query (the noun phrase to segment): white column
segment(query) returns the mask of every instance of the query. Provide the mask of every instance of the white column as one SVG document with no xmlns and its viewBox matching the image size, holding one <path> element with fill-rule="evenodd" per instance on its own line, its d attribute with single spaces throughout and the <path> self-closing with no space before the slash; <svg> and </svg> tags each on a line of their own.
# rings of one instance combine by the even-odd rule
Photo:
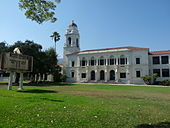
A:
<svg viewBox="0 0 170 128">
<path fill-rule="evenodd" d="M 108 76 L 107 69 L 105 69 L 105 82 L 109 81 L 108 80 Z"/>
<path fill-rule="evenodd" d="M 99 81 L 98 80 L 98 72 L 99 71 L 95 70 L 95 82 Z"/>
<path fill-rule="evenodd" d="M 161 56 L 159 56 L 160 64 L 162 64 L 161 61 Z"/>
<path fill-rule="evenodd" d="M 89 80 L 89 73 L 87 69 L 86 71 L 86 82 L 90 81 Z"/>
<path fill-rule="evenodd" d="M 21 90 L 23 89 L 23 73 L 20 73 L 20 74 L 19 87 L 18 89 Z"/>
<path fill-rule="evenodd" d="M 10 73 L 8 84 L 8 90 L 12 90 L 12 87 L 13 75 L 15 73 L 11 72 Z"/>
<path fill-rule="evenodd" d="M 118 82 L 119 78 L 119 73 L 117 68 L 115 71 L 115 81 Z"/>
</svg>

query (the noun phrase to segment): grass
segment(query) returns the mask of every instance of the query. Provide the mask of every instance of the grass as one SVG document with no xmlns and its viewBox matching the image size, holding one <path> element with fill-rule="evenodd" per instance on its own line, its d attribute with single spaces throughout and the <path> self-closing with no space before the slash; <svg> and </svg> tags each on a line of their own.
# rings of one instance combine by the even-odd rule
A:
<svg viewBox="0 0 170 128">
<path fill-rule="evenodd" d="M 14 128 L 18 127 L 25 128 L 170 128 L 170 87 L 149 87 L 141 86 L 101 85 L 68 85 L 66 86 L 32 87 L 27 87 L 22 91 L 18 91 L 16 88 L 11 91 L 6 90 L 6 88 L 0 88 L 0 128 Z"/>
</svg>

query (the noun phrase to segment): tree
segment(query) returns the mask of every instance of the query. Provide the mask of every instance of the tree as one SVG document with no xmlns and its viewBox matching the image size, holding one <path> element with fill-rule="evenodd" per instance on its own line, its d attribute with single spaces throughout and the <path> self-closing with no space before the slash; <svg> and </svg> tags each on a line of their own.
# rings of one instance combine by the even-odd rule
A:
<svg viewBox="0 0 170 128">
<path fill-rule="evenodd" d="M 51 21 L 52 23 L 56 21 L 58 19 L 54 16 L 55 14 L 54 10 L 55 12 L 56 7 L 55 3 L 59 3 L 61 1 L 59 0 L 19 0 L 19 7 L 21 10 L 25 10 L 25 14 L 26 18 L 30 19 L 37 22 L 37 23 L 41 24 L 46 21 Z"/>
<path fill-rule="evenodd" d="M 36 43 L 33 42 L 35 41 L 31 41 L 27 40 L 25 42 L 19 41 L 18 41 L 9 47 L 8 52 L 13 52 L 14 48 L 18 47 L 20 49 L 21 53 L 26 55 L 33 56 L 34 61 L 33 64 L 33 72 L 31 73 L 30 74 L 32 78 L 33 82 L 35 79 L 35 74 L 37 74 L 37 75 L 43 71 L 42 68 L 43 70 L 43 62 L 42 64 L 43 58 L 43 53 L 41 52 L 42 46 Z M 19 81 L 19 76 L 17 73 L 17 76 L 15 80 L 15 83 L 18 83 Z"/>
<path fill-rule="evenodd" d="M 8 51 L 8 46 L 5 44 L 8 44 L 4 41 L 2 42 L 0 42 L 0 53 L 2 53 Z"/>
<path fill-rule="evenodd" d="M 55 45 L 55 53 L 56 51 L 56 42 L 60 40 L 60 36 L 58 32 L 53 32 L 53 34 L 49 37 L 52 37 L 53 41 L 54 39 Z"/>
</svg>

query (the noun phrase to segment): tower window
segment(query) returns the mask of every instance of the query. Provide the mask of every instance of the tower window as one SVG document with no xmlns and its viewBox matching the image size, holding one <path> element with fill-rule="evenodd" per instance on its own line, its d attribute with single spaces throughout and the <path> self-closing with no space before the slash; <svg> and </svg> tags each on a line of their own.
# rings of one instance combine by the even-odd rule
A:
<svg viewBox="0 0 170 128">
<path fill-rule="evenodd" d="M 79 39 L 76 39 L 76 46 L 79 47 Z"/>
<path fill-rule="evenodd" d="M 74 67 L 75 63 L 76 62 L 72 61 L 72 67 Z"/>
<path fill-rule="evenodd" d="M 71 36 L 70 38 L 69 36 L 68 41 L 69 46 L 71 46 Z"/>
</svg>

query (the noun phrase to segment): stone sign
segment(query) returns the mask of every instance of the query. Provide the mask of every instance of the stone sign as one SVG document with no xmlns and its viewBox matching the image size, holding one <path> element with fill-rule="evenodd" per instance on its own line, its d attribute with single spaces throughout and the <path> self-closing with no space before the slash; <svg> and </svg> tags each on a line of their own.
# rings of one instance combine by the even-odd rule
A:
<svg viewBox="0 0 170 128">
<path fill-rule="evenodd" d="M 0 70 L 5 71 L 10 73 L 8 85 L 8 90 L 11 90 L 12 88 L 12 84 L 13 80 L 14 72 L 20 73 L 19 89 L 23 89 L 23 73 L 28 72 L 32 72 L 33 68 L 33 57 L 25 55 L 22 55 L 19 49 L 17 48 L 15 48 L 14 51 L 14 53 L 9 52 L 7 53 L 2 53 L 0 56 Z"/>
<path fill-rule="evenodd" d="M 12 53 L 8 52 L 10 53 L 4 53 L 0 55 L 0 70 L 7 71 L 22 72 L 32 72 L 33 62 L 33 57 L 25 55 Z"/>
</svg>

